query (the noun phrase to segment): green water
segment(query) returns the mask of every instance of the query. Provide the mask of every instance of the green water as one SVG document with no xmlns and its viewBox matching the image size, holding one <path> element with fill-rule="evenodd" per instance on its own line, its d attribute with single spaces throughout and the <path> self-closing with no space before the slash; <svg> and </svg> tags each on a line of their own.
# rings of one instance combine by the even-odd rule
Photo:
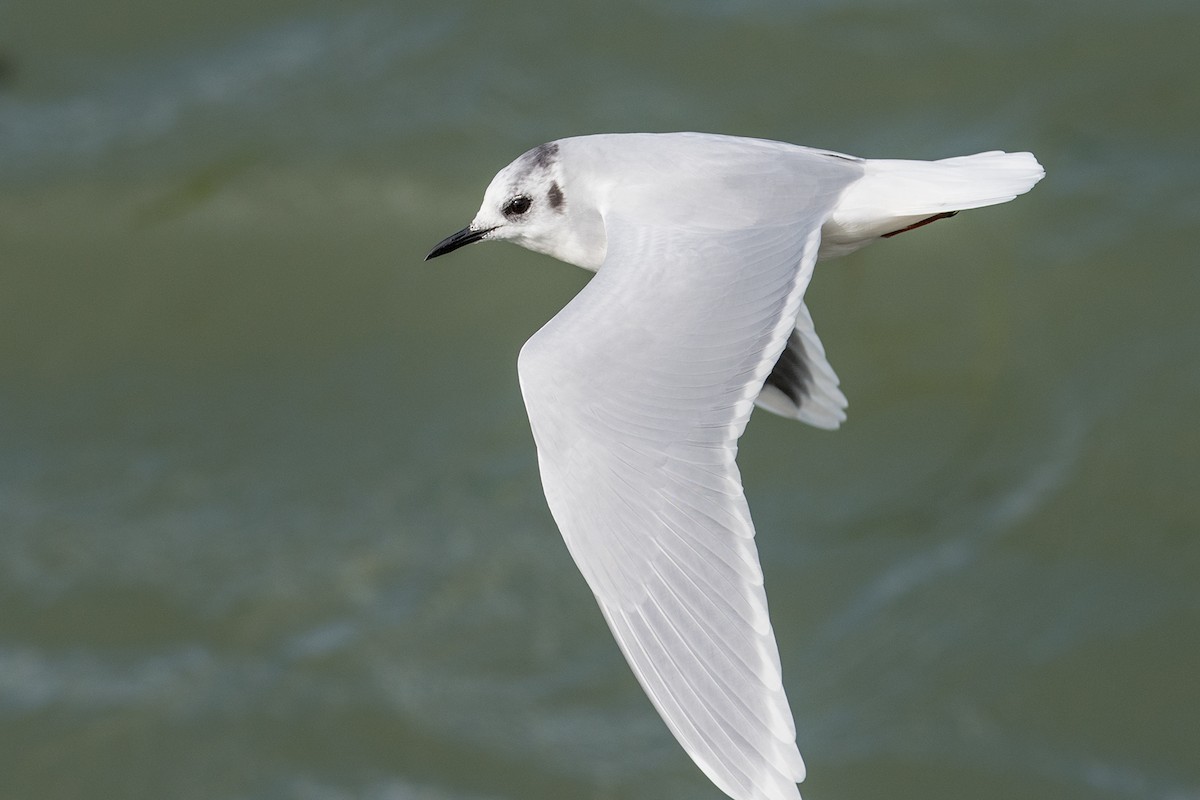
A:
<svg viewBox="0 0 1200 800">
<path fill-rule="evenodd" d="M 920 230 L 819 267 L 807 300 L 851 404 L 849 424 L 833 435 L 763 415 L 752 420 L 740 452 L 802 751 L 810 768 L 804 798 L 1200 798 L 1200 424 L 1200 276 L 1194 255 L 1200 214 L 1200 64 L 1195 3 L 730 3 L 647 0 L 591 6 L 477 3 L 0 3 L 0 800 L 76 798 L 668 799 L 721 797 L 672 740 L 627 670 L 545 509 L 514 369 L 519 345 L 585 283 L 586 274 L 512 247 L 490 244 L 424 265 L 427 249 L 471 218 L 492 173 L 526 148 L 557 136 L 600 131 L 694 129 L 777 138 L 869 156 L 941 157 L 997 148 L 1035 151 L 1049 175 L 1028 197 Z"/>
</svg>

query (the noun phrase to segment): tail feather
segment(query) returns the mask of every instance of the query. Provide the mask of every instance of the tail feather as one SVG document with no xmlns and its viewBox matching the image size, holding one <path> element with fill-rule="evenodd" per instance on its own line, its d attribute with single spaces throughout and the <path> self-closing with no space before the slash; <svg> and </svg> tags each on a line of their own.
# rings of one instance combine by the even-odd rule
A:
<svg viewBox="0 0 1200 800">
<path fill-rule="evenodd" d="M 1030 190 L 1046 173 L 1031 152 L 1011 153 L 992 151 L 934 161 L 890 160 L 865 160 L 863 176 L 844 191 L 823 230 L 823 256 L 839 255 L 858 248 L 877 238 L 913 227 L 934 216 L 948 216 L 953 212 L 1007 202 Z"/>
</svg>

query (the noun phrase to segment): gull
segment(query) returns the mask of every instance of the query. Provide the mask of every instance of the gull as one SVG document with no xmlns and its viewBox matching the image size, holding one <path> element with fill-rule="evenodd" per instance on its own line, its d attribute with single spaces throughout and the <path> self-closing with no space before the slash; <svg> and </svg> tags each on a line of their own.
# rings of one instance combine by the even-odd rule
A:
<svg viewBox="0 0 1200 800">
<path fill-rule="evenodd" d="M 599 603 L 601 612 L 638 681 L 677 740 L 709 779 L 734 800 L 794 800 L 805 774 L 767 605 L 753 525 L 735 458 L 740 437 L 755 406 L 821 428 L 836 429 L 845 418 L 846 401 L 803 300 L 815 263 L 974 208 L 1006 202 L 1031 189 L 1045 173 L 1032 154 L 994 151 L 934 161 L 868 159 L 774 141 L 697 133 L 594 135 L 561 139 L 530 149 L 495 175 L 471 224 L 434 246 L 427 260 L 479 241 L 506 240 L 596 273 L 583 289 L 521 348 L 517 366 L 547 503 L 571 555 Z"/>
</svg>

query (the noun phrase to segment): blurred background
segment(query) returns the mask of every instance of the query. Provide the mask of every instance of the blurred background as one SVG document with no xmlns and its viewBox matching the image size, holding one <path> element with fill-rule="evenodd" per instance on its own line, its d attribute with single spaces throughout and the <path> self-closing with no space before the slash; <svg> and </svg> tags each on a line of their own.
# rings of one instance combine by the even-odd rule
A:
<svg viewBox="0 0 1200 800">
<path fill-rule="evenodd" d="M 1049 175 L 1028 197 L 927 228 L 819 267 L 807 300 L 850 402 L 848 424 L 832 434 L 758 414 L 741 444 L 742 463 L 812 800 L 883 798 L 1200 798 L 1200 425 L 1200 278 L 1195 251 L 1200 205 L 1198 6 L 1192 2 L 617 0 L 608 4 L 310 0 L 0 2 L 0 798 L 520 800 L 721 798 L 675 743 L 630 675 L 546 511 L 514 368 L 519 345 L 586 283 L 587 274 L 507 245 L 483 246 L 425 265 L 427 249 L 471 219 L 492 173 L 530 146 L 565 135 L 624 130 L 701 130 L 781 139 L 872 157 L 938 158 L 990 149 L 1033 150 Z"/>
</svg>

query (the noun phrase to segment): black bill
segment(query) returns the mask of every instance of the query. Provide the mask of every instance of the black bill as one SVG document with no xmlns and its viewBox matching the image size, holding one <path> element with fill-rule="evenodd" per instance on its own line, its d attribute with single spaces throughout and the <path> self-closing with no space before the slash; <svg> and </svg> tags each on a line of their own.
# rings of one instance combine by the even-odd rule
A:
<svg viewBox="0 0 1200 800">
<path fill-rule="evenodd" d="M 446 254 L 466 245 L 479 241 L 494 228 L 476 229 L 467 227 L 451 235 L 440 242 L 431 250 L 425 258 L 426 261 L 439 256 Z"/>
</svg>

